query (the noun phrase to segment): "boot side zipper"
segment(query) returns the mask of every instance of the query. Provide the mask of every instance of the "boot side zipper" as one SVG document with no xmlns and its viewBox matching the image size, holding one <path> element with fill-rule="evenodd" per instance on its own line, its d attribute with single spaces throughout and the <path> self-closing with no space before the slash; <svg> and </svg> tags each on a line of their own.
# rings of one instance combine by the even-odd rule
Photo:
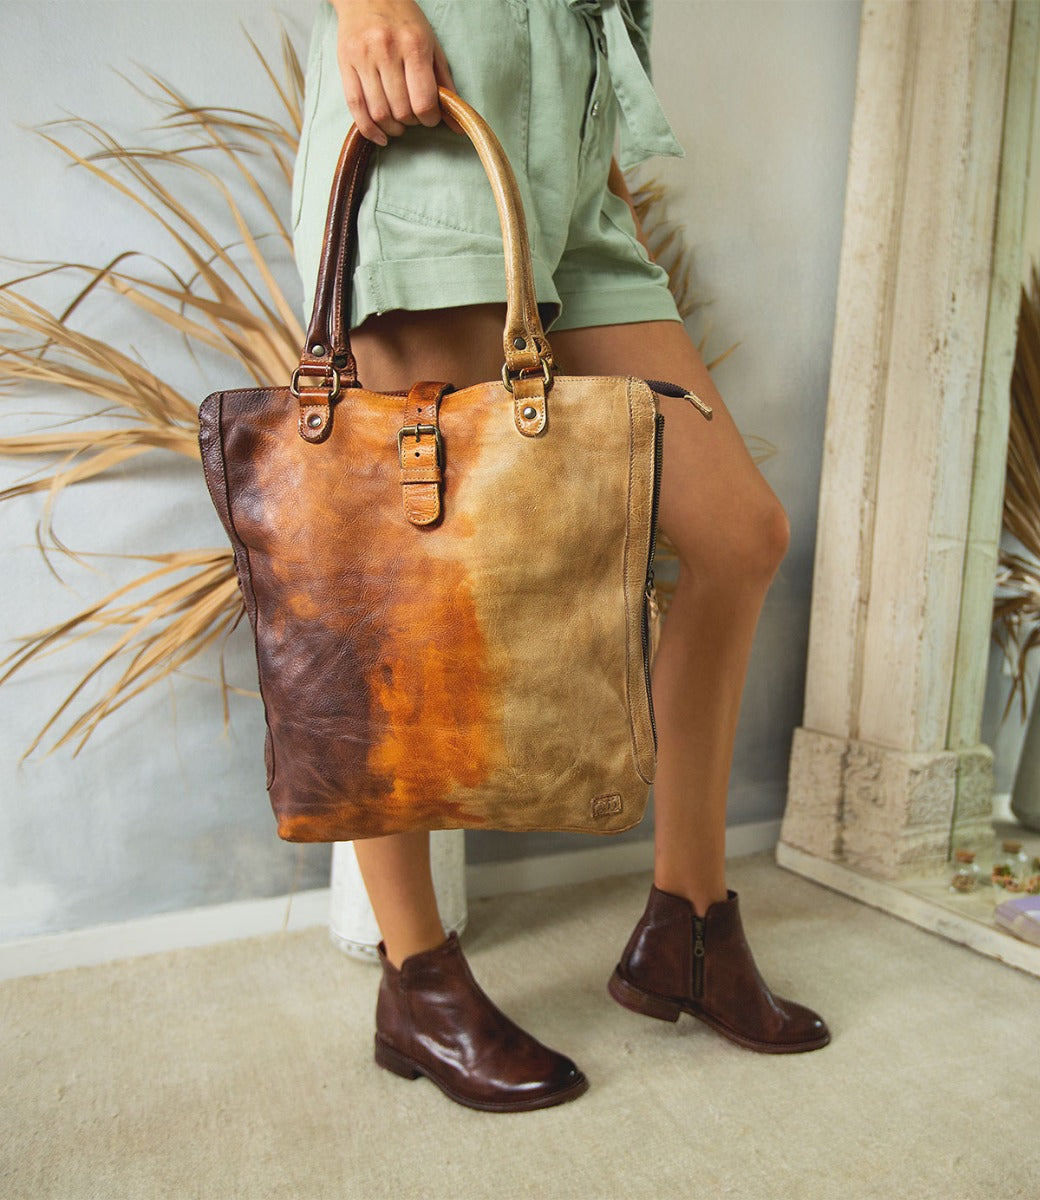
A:
<svg viewBox="0 0 1040 1200">
<path fill-rule="evenodd" d="M 703 994 L 704 976 L 705 942 L 705 919 L 695 915 L 693 919 L 694 927 L 693 972 L 693 994 L 695 998 L 701 998 Z"/>
</svg>

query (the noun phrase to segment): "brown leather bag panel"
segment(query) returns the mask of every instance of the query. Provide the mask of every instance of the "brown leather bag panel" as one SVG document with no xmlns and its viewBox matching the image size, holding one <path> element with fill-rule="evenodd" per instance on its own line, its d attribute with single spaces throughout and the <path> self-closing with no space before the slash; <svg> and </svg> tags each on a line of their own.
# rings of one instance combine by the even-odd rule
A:
<svg viewBox="0 0 1040 1200">
<path fill-rule="evenodd" d="M 285 389 L 222 394 L 219 421 L 227 467 L 228 520 L 255 631 L 261 684 L 270 732 L 270 793 L 282 836 L 291 840 L 338 840 L 424 827 L 620 830 L 640 820 L 653 770 L 653 750 L 642 670 L 640 618 L 647 550 L 654 405 L 650 389 L 620 379 L 557 379 L 549 394 L 548 429 L 535 439 L 517 432 L 509 395 L 497 382 L 446 394 L 439 409 L 444 449 L 442 514 L 433 526 L 414 526 L 402 510 L 397 430 L 402 426 L 402 398 L 349 388 L 336 402 L 328 440 L 310 445 L 297 434 L 298 403 Z M 202 428 L 213 428 L 212 405 L 207 401 Z"/>
<path fill-rule="evenodd" d="M 260 679 L 269 723 L 274 764 L 270 791 L 283 837 L 296 837 L 305 821 L 307 840 L 374 834 L 396 827 L 419 826 L 446 807 L 448 819 L 463 825 L 478 817 L 447 801 L 455 783 L 477 784 L 484 778 L 498 722 L 485 711 L 496 690 L 485 678 L 484 647 L 458 563 L 424 552 L 431 532 L 408 523 L 401 510 L 397 432 L 402 423 L 400 398 L 350 391 L 337 406 L 329 439 L 318 445 L 307 444 L 296 433 L 296 401 L 286 393 L 284 405 L 266 409 L 248 404 L 231 419 L 232 396 L 226 396 L 224 428 L 234 529 L 248 551 L 251 581 L 257 601 L 255 625 Z M 414 552 L 414 569 L 404 572 L 401 563 Z"/>
</svg>

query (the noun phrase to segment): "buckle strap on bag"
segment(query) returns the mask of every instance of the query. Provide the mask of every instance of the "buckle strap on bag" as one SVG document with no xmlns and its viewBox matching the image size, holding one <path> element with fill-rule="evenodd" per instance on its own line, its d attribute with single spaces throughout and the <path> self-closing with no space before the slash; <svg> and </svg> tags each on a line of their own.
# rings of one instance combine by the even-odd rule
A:
<svg viewBox="0 0 1040 1200">
<path fill-rule="evenodd" d="M 304 362 L 293 371 L 290 384 L 290 392 L 299 400 L 298 431 L 303 439 L 314 444 L 324 441 L 330 432 L 331 404 L 339 395 L 341 388 L 341 380 L 338 372 L 333 366 Z"/>
<path fill-rule="evenodd" d="M 397 443 L 404 513 L 407 520 L 418 527 L 433 524 L 441 515 L 440 495 L 444 462 L 443 447 L 438 419 L 440 400 L 451 385 L 443 382 L 419 381 L 412 386 L 405 401 L 404 410 L 405 424 L 398 430 Z"/>
<path fill-rule="evenodd" d="M 526 436 L 536 436 L 544 430 L 546 423 L 546 400 L 547 377 L 522 375 L 514 378 L 507 386 L 514 398 L 514 420 L 519 431 Z"/>
</svg>

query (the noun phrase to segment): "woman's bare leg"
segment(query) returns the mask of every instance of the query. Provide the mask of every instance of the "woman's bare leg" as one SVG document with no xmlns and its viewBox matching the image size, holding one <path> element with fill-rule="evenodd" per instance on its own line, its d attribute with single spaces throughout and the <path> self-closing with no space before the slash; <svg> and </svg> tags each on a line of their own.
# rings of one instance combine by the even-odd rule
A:
<svg viewBox="0 0 1040 1200">
<path fill-rule="evenodd" d="M 653 691 L 659 742 L 655 795 L 655 883 L 660 889 L 688 898 L 701 916 L 712 902 L 726 899 L 724 864 L 727 788 L 741 697 L 755 628 L 767 588 L 788 546 L 789 530 L 784 510 L 752 461 L 743 440 L 683 325 L 672 320 L 568 330 L 550 336 L 561 374 L 618 374 L 673 381 L 690 389 L 714 407 L 714 420 L 707 424 L 686 400 L 663 397 L 659 401 L 666 422 L 659 525 L 679 551 L 679 578 L 654 664 Z"/>
<path fill-rule="evenodd" d="M 390 961 L 399 968 L 405 958 L 443 943 L 446 935 L 438 912 L 431 871 L 429 833 L 415 832 L 355 841 L 354 847 L 365 885 Z"/>
<path fill-rule="evenodd" d="M 458 387 L 498 378 L 501 372 L 504 306 L 490 304 L 420 312 L 397 311 L 370 318 L 351 335 L 361 384 L 378 392 L 408 388 L 419 380 L 447 381 Z M 398 967 L 406 957 L 438 946 L 446 937 L 436 905 L 430 866 L 428 833 L 409 833 L 355 841 L 354 846 L 362 876 L 391 962 Z"/>
</svg>

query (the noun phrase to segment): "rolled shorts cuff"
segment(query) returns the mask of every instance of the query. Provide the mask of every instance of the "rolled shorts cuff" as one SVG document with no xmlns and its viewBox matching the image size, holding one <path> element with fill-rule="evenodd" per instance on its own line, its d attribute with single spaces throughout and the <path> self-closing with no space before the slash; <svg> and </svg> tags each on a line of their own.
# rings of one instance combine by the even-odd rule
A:
<svg viewBox="0 0 1040 1200">
<path fill-rule="evenodd" d="M 443 258 L 384 260 L 355 269 L 351 328 L 359 326 L 369 316 L 397 309 L 424 310 L 483 303 L 504 303 L 504 258 L 499 255 L 466 255 Z M 532 260 L 540 314 L 546 331 L 660 320 L 683 321 L 667 286 L 649 287 L 644 283 L 616 288 L 587 288 L 572 292 L 558 292 L 548 267 L 536 259 Z M 451 280 L 450 294 L 446 292 L 445 280 Z"/>
<path fill-rule="evenodd" d="M 557 331 L 603 325 L 623 324 L 657 320 L 683 321 L 670 291 L 663 285 L 655 287 L 642 284 L 612 288 L 587 288 L 571 293 L 562 290 L 559 294 L 563 309 L 562 314 L 552 327 Z"/>
<path fill-rule="evenodd" d="M 481 303 L 505 303 L 505 268 L 503 255 L 479 255 L 467 254 L 436 258 L 382 260 L 358 267 L 354 273 L 351 325 L 354 329 L 369 316 L 397 309 L 419 310 L 436 309 Z M 553 327 L 562 310 L 562 304 L 548 267 L 536 258 L 533 262 L 535 289 L 545 330 Z"/>
</svg>

